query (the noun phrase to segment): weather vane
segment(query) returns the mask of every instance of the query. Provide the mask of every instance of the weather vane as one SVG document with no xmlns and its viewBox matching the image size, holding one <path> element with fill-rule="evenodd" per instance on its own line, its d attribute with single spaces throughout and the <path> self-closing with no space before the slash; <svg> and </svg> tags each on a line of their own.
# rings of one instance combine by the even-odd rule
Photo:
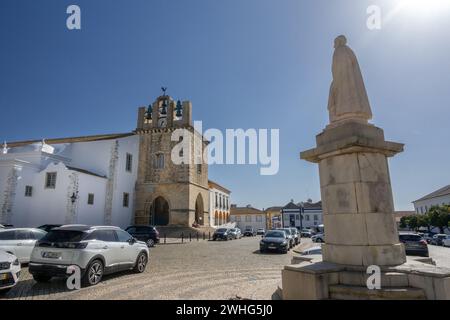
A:
<svg viewBox="0 0 450 320">
<path fill-rule="evenodd" d="M 163 92 L 163 96 L 166 96 L 167 87 L 161 87 L 161 88 Z"/>
</svg>

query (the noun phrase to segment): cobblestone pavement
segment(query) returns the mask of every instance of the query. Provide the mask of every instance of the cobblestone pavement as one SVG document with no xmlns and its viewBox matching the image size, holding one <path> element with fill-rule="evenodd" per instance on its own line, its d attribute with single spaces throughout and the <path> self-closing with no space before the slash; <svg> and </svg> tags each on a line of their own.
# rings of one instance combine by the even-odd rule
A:
<svg viewBox="0 0 450 320">
<path fill-rule="evenodd" d="M 259 254 L 259 245 L 260 237 L 253 237 L 230 241 L 194 241 L 190 243 L 159 245 L 151 249 L 150 258 L 150 263 L 143 274 L 135 274 L 131 272 L 125 272 L 105 277 L 99 285 L 75 291 L 70 291 L 66 288 L 64 279 L 53 279 L 50 283 L 40 284 L 36 283 L 28 272 L 27 267 L 23 268 L 20 282 L 2 299 L 145 299 L 231 299 L 237 297 L 247 299 L 271 299 L 281 281 L 281 271 L 284 265 L 289 264 L 294 253 L 283 254 L 271 253 Z"/>
</svg>

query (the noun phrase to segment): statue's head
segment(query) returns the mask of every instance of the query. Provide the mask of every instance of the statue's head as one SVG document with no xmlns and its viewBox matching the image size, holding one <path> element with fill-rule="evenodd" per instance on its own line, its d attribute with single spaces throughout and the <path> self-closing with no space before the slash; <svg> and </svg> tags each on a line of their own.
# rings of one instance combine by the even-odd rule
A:
<svg viewBox="0 0 450 320">
<path fill-rule="evenodd" d="M 345 36 L 343 35 L 341 35 L 337 37 L 334 41 L 334 48 L 336 48 L 344 46 L 347 44 L 347 40 Z"/>
</svg>

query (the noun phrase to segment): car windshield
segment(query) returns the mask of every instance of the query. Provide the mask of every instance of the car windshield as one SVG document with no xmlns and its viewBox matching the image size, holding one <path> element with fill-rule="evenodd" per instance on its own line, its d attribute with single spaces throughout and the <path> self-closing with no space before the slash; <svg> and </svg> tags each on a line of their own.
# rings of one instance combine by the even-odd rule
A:
<svg viewBox="0 0 450 320">
<path fill-rule="evenodd" d="M 227 229 L 223 228 L 221 228 L 216 231 L 222 233 L 223 233 L 227 231 Z"/>
<path fill-rule="evenodd" d="M 292 233 L 290 229 L 285 229 L 284 231 L 289 235 L 293 234 Z"/>
<path fill-rule="evenodd" d="M 84 239 L 87 235 L 87 233 L 81 231 L 67 230 L 52 230 L 44 236 L 41 240 L 41 242 L 79 242 Z"/>
<path fill-rule="evenodd" d="M 276 238 L 284 238 L 285 236 L 286 235 L 282 232 L 279 232 L 274 231 L 266 233 L 265 237 Z"/>
<path fill-rule="evenodd" d="M 418 235 L 408 234 L 404 234 L 402 235 L 403 234 L 399 235 L 399 238 L 404 241 L 415 241 L 417 242 L 421 240 L 422 238 L 422 237 Z"/>
</svg>

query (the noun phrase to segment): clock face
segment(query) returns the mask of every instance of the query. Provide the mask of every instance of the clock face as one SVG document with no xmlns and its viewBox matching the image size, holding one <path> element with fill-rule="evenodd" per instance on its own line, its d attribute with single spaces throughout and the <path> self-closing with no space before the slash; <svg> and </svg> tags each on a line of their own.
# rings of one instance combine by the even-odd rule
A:
<svg viewBox="0 0 450 320">
<path fill-rule="evenodd" d="M 167 123 L 167 119 L 165 118 L 160 118 L 158 121 L 158 127 L 166 127 Z"/>
</svg>

